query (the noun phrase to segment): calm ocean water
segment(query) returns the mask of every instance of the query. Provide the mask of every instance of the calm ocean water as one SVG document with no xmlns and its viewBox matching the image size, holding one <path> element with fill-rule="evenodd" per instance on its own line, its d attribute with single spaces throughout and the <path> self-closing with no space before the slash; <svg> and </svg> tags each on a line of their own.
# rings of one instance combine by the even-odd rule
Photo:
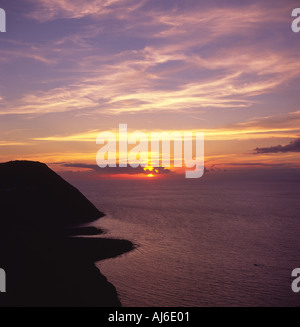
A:
<svg viewBox="0 0 300 327">
<path fill-rule="evenodd" d="M 225 178 L 206 178 L 198 180 L 109 180 L 78 182 L 74 183 L 106 216 L 93 224 L 109 231 L 104 237 L 115 237 L 128 239 L 138 244 L 138 248 L 129 254 L 97 263 L 103 273 L 117 288 L 123 306 L 296 306 L 300 305 L 300 294 L 293 293 L 291 289 L 291 271 L 300 265 L 300 181 L 284 181 Z"/>
</svg>

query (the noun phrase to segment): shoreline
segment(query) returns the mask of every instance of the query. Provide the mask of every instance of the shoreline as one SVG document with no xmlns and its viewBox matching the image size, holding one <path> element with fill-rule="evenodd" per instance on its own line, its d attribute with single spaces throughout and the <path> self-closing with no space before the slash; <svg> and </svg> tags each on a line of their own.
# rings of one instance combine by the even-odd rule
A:
<svg viewBox="0 0 300 327">
<path fill-rule="evenodd" d="M 13 228 L 10 233 L 0 233 L 0 246 L 10 250 L 0 254 L 1 267 L 7 272 L 7 293 L 0 293 L 0 306 L 77 306 L 121 307 L 121 304 L 115 286 L 111 284 L 96 266 L 96 262 L 107 259 L 116 257 L 133 250 L 135 246 L 129 241 L 120 239 L 73 237 L 49 234 L 39 230 L 34 231 L 24 228 Z"/>
<path fill-rule="evenodd" d="M 91 227 L 80 227 L 80 225 L 91 222 L 105 216 L 74 187 L 65 181 L 45 165 L 37 162 L 20 161 L 0 164 L 0 205 L 1 209 L 0 224 L 0 268 L 5 270 L 7 278 L 6 293 L 0 293 L 0 306 L 7 307 L 70 307 L 96 306 L 101 307 L 120 307 L 121 305 L 115 286 L 111 284 L 96 266 L 95 263 L 105 259 L 117 257 L 134 249 L 134 244 L 128 240 L 90 237 L 104 234 L 104 230 Z"/>
</svg>

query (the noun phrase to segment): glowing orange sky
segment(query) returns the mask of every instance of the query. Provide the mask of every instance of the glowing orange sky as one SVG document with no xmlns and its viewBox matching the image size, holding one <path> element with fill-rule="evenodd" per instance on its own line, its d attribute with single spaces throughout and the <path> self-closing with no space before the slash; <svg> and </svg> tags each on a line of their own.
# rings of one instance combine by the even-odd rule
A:
<svg viewBox="0 0 300 327">
<path fill-rule="evenodd" d="M 256 148 L 269 148 L 279 145 L 286 146 L 300 137 L 300 94 L 299 90 L 300 74 L 300 33 L 293 33 L 291 29 L 291 11 L 299 5 L 298 1 L 218 1 L 197 1 L 115 0 L 111 1 L 31 0 L 14 1 L 2 0 L 1 5 L 6 11 L 9 24 L 6 33 L 0 33 L 0 61 L 1 77 L 0 100 L 0 149 L 1 161 L 20 159 L 37 160 L 54 164 L 57 170 L 72 169 L 66 168 L 65 163 L 79 164 L 95 164 L 96 153 L 100 147 L 95 144 L 97 133 L 104 131 L 115 131 L 120 123 L 127 123 L 129 131 L 140 130 L 149 133 L 153 131 L 205 131 L 205 154 L 207 167 L 218 167 L 222 169 L 241 167 L 265 167 L 279 165 L 290 167 L 299 167 L 299 152 L 297 146 L 290 151 L 255 153 Z"/>
</svg>

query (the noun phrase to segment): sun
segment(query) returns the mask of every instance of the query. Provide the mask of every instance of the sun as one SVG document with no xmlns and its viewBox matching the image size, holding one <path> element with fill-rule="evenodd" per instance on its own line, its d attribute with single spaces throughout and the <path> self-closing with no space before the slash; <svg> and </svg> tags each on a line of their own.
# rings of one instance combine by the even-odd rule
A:
<svg viewBox="0 0 300 327">
<path fill-rule="evenodd" d="M 145 172 L 147 177 L 150 178 L 156 177 L 155 176 L 154 172 L 155 173 L 159 173 L 158 172 L 154 167 L 148 166 L 143 168 Z"/>
<path fill-rule="evenodd" d="M 150 166 L 147 166 L 143 168 L 145 172 L 146 171 L 150 171 L 150 172 L 154 170 L 154 168 Z"/>
</svg>

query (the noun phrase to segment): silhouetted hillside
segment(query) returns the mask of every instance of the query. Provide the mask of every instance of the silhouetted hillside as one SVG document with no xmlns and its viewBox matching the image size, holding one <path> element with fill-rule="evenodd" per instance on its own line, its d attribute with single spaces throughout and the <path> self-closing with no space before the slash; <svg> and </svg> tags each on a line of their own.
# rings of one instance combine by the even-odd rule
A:
<svg viewBox="0 0 300 327">
<path fill-rule="evenodd" d="M 18 223 L 24 222 L 26 224 L 33 222 L 40 225 L 47 224 L 48 226 L 53 225 L 71 224 L 89 222 L 101 217 L 103 214 L 91 203 L 74 187 L 68 183 L 43 163 L 26 161 L 14 161 L 0 164 L 0 202 L 2 213 L 3 214 L 18 220 Z M 24 213 L 26 213 L 26 221 L 24 221 Z"/>
<path fill-rule="evenodd" d="M 133 245 L 130 241 L 101 238 L 70 237 L 66 235 L 96 235 L 102 232 L 92 227 L 75 229 L 74 224 L 92 221 L 104 215 L 76 189 L 43 164 L 38 162 L 18 161 L 0 164 L 0 267 L 6 271 L 7 277 L 7 293 L 0 293 L 0 306 L 121 306 L 116 290 L 96 268 L 94 262 L 120 255 L 133 249 Z"/>
</svg>

